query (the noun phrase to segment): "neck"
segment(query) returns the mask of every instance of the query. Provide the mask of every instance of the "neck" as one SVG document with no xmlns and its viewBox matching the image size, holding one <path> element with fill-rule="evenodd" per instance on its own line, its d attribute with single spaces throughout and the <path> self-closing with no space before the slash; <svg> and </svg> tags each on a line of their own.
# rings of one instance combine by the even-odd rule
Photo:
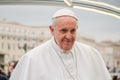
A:
<svg viewBox="0 0 120 80">
<path fill-rule="evenodd" d="M 62 49 L 64 53 L 68 54 L 69 52 L 70 54 L 71 50 L 64 50 Z"/>
</svg>

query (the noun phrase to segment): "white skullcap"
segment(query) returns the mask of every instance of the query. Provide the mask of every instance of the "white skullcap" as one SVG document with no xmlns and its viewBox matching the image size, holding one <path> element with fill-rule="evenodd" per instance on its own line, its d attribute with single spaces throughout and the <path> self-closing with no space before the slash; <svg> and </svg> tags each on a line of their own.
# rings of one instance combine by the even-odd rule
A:
<svg viewBox="0 0 120 80">
<path fill-rule="evenodd" d="M 77 18 L 74 13 L 74 12 L 71 11 L 71 10 L 64 8 L 65 9 L 61 9 L 56 12 L 55 13 L 52 18 L 54 18 L 62 16 L 69 16 L 73 17 L 77 19 Z"/>
</svg>

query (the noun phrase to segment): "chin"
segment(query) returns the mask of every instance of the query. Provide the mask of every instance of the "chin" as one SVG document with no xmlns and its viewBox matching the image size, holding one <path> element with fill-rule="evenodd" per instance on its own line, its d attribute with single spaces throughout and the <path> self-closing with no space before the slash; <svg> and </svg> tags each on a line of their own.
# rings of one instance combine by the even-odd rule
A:
<svg viewBox="0 0 120 80">
<path fill-rule="evenodd" d="M 68 51 L 72 48 L 65 48 L 62 50 Z"/>
</svg>

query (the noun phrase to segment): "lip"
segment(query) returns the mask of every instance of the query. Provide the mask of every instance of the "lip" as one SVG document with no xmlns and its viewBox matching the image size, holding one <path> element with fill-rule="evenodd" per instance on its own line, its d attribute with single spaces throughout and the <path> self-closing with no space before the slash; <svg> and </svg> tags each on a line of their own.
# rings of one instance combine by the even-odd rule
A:
<svg viewBox="0 0 120 80">
<path fill-rule="evenodd" d="M 73 42 L 71 41 L 64 41 L 63 43 L 66 45 L 69 45 Z"/>
</svg>

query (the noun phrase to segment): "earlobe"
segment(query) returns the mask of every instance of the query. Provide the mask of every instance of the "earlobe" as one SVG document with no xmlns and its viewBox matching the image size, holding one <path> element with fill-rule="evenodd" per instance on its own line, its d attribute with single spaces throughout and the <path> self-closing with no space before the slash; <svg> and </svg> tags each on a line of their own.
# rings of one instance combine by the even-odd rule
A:
<svg viewBox="0 0 120 80">
<path fill-rule="evenodd" d="M 53 31 L 53 26 L 51 25 L 50 24 L 49 28 L 52 33 Z"/>
</svg>

